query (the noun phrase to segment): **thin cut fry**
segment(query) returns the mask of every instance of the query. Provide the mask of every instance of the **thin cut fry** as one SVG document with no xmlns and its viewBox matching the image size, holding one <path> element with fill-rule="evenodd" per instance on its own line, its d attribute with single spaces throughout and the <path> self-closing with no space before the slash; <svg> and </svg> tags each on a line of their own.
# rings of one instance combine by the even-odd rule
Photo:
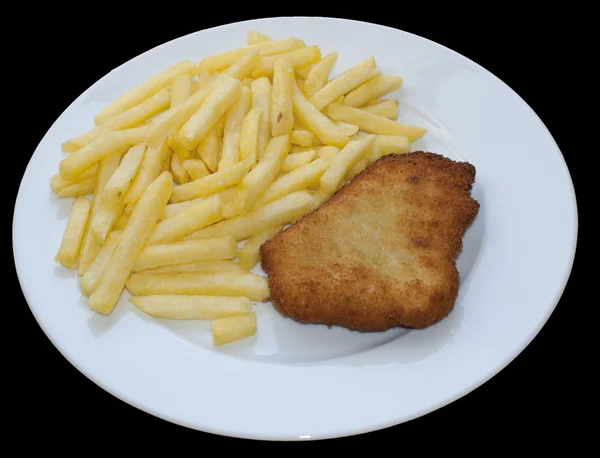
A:
<svg viewBox="0 0 600 458">
<path fill-rule="evenodd" d="M 389 100 L 382 100 L 378 103 L 374 104 L 369 104 L 361 107 L 362 110 L 376 115 L 384 117 L 391 120 L 396 120 L 398 116 L 398 104 L 396 100 L 387 99 Z"/>
<path fill-rule="evenodd" d="M 257 325 L 256 314 L 255 312 L 249 312 L 242 315 L 228 317 L 216 319 L 211 322 L 211 333 L 214 345 L 219 346 L 252 336 L 252 335 L 256 334 Z"/>
<path fill-rule="evenodd" d="M 375 139 L 375 135 L 372 135 L 358 140 L 354 140 L 349 143 L 338 153 L 333 157 L 328 168 L 321 177 L 321 189 L 328 193 L 332 193 L 337 190 L 346 173 L 366 152 L 372 145 Z"/>
<path fill-rule="evenodd" d="M 253 163 L 256 163 L 258 159 L 258 146 L 259 130 L 264 111 L 262 107 L 257 107 L 249 109 L 250 110 L 244 119 L 240 135 L 240 160 L 249 160 Z"/>
<path fill-rule="evenodd" d="M 149 275 L 187 273 L 208 273 L 231 272 L 244 273 L 244 269 L 234 262 L 230 260 L 217 260 L 215 261 L 200 261 L 192 263 L 180 264 L 160 267 L 143 271 L 144 273 Z"/>
<path fill-rule="evenodd" d="M 290 63 L 294 69 L 304 67 L 313 64 L 321 59 L 321 53 L 318 46 L 309 46 L 291 51 L 275 56 L 262 57 L 257 64 L 252 72 L 252 76 L 255 78 L 259 78 L 265 76 L 270 78 L 273 76 L 273 72 L 276 59 L 282 57 Z"/>
<path fill-rule="evenodd" d="M 78 197 L 74 199 L 72 208 L 61 242 L 59 249 L 54 259 L 64 266 L 70 269 L 74 269 L 78 258 L 88 219 L 91 206 L 91 202 L 88 198 L 82 197 Z"/>
<path fill-rule="evenodd" d="M 361 107 L 371 101 L 396 90 L 402 87 L 403 83 L 403 77 L 392 75 L 381 75 L 368 81 L 353 91 L 347 94 L 344 100 L 344 104 L 355 107 Z"/>
<path fill-rule="evenodd" d="M 240 160 L 240 141 L 241 131 L 245 115 L 250 108 L 251 102 L 251 90 L 247 87 L 242 87 L 237 100 L 230 108 L 225 116 L 225 121 L 223 135 L 223 144 L 218 169 L 221 170 L 231 166 Z"/>
<path fill-rule="evenodd" d="M 123 199 L 125 194 L 128 190 L 136 175 L 142 162 L 146 148 L 145 143 L 140 143 L 130 148 L 121 161 L 117 169 L 106 184 L 103 193 L 103 199 L 109 201 L 116 202 Z"/>
<path fill-rule="evenodd" d="M 270 121 L 272 91 L 272 87 L 269 78 L 257 78 L 251 85 L 252 99 L 252 108 L 262 109 L 262 113 L 258 133 L 258 158 L 261 158 L 265 150 L 271 136 Z"/>
<path fill-rule="evenodd" d="M 75 181 L 69 181 L 64 179 L 60 174 L 56 174 L 51 177 L 50 182 L 50 186 L 52 191 L 56 194 L 61 190 L 66 187 L 71 185 L 85 181 L 91 178 L 96 178 L 98 174 L 98 165 L 95 165 L 84 172 L 80 175 L 76 177 Z"/>
<path fill-rule="evenodd" d="M 257 31 L 248 31 L 247 35 L 247 39 L 246 41 L 247 45 L 252 45 L 267 41 L 272 41 L 272 39 L 266 35 L 263 34 Z"/>
<path fill-rule="evenodd" d="M 197 154 L 211 172 L 217 171 L 218 163 L 220 159 L 221 139 L 224 127 L 224 119 L 221 119 L 207 134 L 197 148 Z"/>
<path fill-rule="evenodd" d="M 83 295 L 88 296 L 92 293 L 97 283 L 107 266 L 120 238 L 123 232 L 119 231 L 112 231 L 107 238 L 106 242 L 102 246 L 100 250 L 89 268 L 84 275 L 81 276 L 79 282 L 80 289 Z"/>
<path fill-rule="evenodd" d="M 61 198 L 70 197 L 74 197 L 85 196 L 93 193 L 95 188 L 97 178 L 93 177 L 78 183 L 74 183 L 67 186 L 61 189 L 56 195 Z"/>
<path fill-rule="evenodd" d="M 285 159 L 283 163 L 280 171 L 283 173 L 288 173 L 311 162 L 315 158 L 317 154 L 317 150 L 313 148 L 309 150 L 300 152 L 292 153 L 288 155 Z"/>
<path fill-rule="evenodd" d="M 322 88 L 327 83 L 329 75 L 336 62 L 339 54 L 335 52 L 327 55 L 321 60 L 310 67 L 310 70 L 307 75 L 303 85 L 304 94 L 310 98 Z"/>
<path fill-rule="evenodd" d="M 130 302 L 143 312 L 153 316 L 167 319 L 190 320 L 211 320 L 241 315 L 248 313 L 250 306 L 250 300 L 245 297 L 209 296 L 194 295 L 152 295 L 148 296 L 135 296 L 130 298 Z"/>
<path fill-rule="evenodd" d="M 291 64 L 283 58 L 280 58 L 275 60 L 273 75 L 271 113 L 271 135 L 274 137 L 291 133 L 294 121 L 293 106 L 293 96 L 294 70 Z"/>
<path fill-rule="evenodd" d="M 275 226 L 277 227 L 270 228 L 251 236 L 244 244 L 238 253 L 237 263 L 242 268 L 249 271 L 260 261 L 260 254 L 259 250 L 261 245 L 281 231 L 282 226 Z"/>
<path fill-rule="evenodd" d="M 192 180 L 195 180 L 201 178 L 210 174 L 210 172 L 204 163 L 199 159 L 188 159 L 183 162 L 183 166 Z"/>
</svg>

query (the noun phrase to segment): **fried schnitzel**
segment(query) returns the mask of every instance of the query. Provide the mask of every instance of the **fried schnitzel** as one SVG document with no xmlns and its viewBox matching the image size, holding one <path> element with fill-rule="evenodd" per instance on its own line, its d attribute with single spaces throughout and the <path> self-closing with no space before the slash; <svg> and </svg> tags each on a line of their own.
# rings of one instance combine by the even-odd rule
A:
<svg viewBox="0 0 600 458">
<path fill-rule="evenodd" d="M 437 154 L 419 151 L 400 155 L 387 155 L 374 162 L 318 209 L 305 216 L 261 246 L 262 267 L 268 276 L 272 302 L 280 313 L 302 323 L 317 323 L 340 326 L 359 331 L 382 331 L 394 327 L 423 328 L 435 323 L 447 316 L 453 310 L 459 287 L 459 274 L 455 261 L 462 248 L 462 236 L 479 212 L 479 203 L 470 196 L 475 177 L 475 167 L 467 162 L 457 162 Z"/>
</svg>

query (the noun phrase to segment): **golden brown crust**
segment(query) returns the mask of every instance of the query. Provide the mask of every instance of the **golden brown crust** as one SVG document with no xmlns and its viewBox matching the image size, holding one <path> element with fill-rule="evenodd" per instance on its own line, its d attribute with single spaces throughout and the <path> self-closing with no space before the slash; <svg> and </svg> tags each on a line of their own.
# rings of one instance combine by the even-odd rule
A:
<svg viewBox="0 0 600 458">
<path fill-rule="evenodd" d="M 469 195 L 475 179 L 475 168 L 467 162 L 456 162 L 437 154 L 420 151 L 406 154 L 384 156 L 367 168 L 323 205 L 261 246 L 262 266 L 268 276 L 273 304 L 280 313 L 303 323 L 318 323 L 341 326 L 360 331 L 380 331 L 399 326 L 418 328 L 426 327 L 442 319 L 452 310 L 458 293 L 459 277 L 455 259 L 461 251 L 463 234 L 479 212 L 479 203 Z"/>
</svg>

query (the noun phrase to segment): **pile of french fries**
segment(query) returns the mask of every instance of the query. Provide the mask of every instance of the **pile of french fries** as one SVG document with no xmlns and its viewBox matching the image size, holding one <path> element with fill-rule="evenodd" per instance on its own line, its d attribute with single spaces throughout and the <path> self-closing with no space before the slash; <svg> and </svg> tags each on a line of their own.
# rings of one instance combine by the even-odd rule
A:
<svg viewBox="0 0 600 458">
<path fill-rule="evenodd" d="M 410 152 L 411 143 L 426 134 L 423 128 L 398 122 L 398 102 L 380 98 L 402 87 L 402 77 L 380 73 L 372 56 L 334 78 L 329 78 L 338 56 L 337 52 L 322 57 L 320 48 L 293 37 L 277 40 L 250 30 L 245 47 L 204 58 L 197 65 L 190 61 L 181 61 L 125 93 L 95 116 L 95 127 L 63 143 L 59 172 L 50 179 L 51 188 L 58 197 L 75 197 L 56 260 L 65 267 L 78 270 L 80 289 L 92 310 L 110 315 L 125 287 L 132 294 L 131 303 L 149 315 L 171 319 L 212 320 L 211 333 L 216 346 L 256 334 L 256 316 L 250 305 L 269 299 L 268 280 L 250 271 L 260 260 L 259 247 L 286 226 L 320 206 L 362 170 L 385 154 Z"/>
</svg>

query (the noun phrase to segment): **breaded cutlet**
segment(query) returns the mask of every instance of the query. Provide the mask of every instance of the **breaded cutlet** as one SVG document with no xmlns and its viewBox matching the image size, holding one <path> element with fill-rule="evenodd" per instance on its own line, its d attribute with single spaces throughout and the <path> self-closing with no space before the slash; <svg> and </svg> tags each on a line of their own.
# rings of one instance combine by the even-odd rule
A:
<svg viewBox="0 0 600 458">
<path fill-rule="evenodd" d="M 423 328 L 438 322 L 451 312 L 458 294 L 459 278 L 456 259 L 462 248 L 462 236 L 479 212 L 479 203 L 470 196 L 475 177 L 475 167 L 467 162 L 457 162 L 435 153 L 419 151 L 400 155 L 386 155 L 369 166 L 319 208 L 299 220 L 262 245 L 260 249 L 263 270 L 267 273 L 272 303 L 280 313 L 299 322 L 340 326 L 359 331 L 382 331 L 395 327 Z"/>
</svg>

